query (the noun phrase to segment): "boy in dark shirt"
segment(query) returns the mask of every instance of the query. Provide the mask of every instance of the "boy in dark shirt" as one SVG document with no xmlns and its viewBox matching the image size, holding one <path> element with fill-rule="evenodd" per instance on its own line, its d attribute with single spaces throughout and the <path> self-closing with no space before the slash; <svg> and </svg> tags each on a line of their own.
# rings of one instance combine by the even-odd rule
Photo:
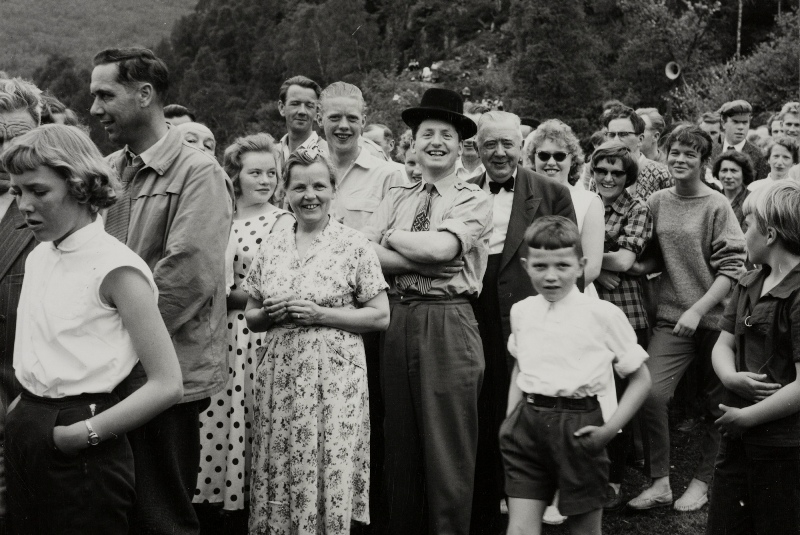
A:
<svg viewBox="0 0 800 535">
<path fill-rule="evenodd" d="M 800 525 L 800 361 L 800 184 L 787 180 L 775 184 L 749 197 L 745 202 L 746 242 L 750 261 L 762 267 L 743 276 L 736 286 L 720 324 L 722 332 L 713 350 L 712 359 L 715 371 L 727 390 L 726 403 L 719 405 L 724 414 L 715 422 L 723 436 L 715 470 L 707 530 L 707 535 L 764 534 L 775 535 L 797 533 Z"/>
</svg>

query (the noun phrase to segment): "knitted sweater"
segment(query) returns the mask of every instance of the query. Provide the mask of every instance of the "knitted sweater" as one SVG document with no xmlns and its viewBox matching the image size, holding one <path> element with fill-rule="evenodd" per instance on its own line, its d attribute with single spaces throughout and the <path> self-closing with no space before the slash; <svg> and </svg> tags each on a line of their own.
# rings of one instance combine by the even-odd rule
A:
<svg viewBox="0 0 800 535">
<path fill-rule="evenodd" d="M 654 236 L 663 257 L 664 267 L 658 297 L 657 320 L 674 325 L 682 315 L 708 291 L 717 276 L 724 275 L 736 281 L 744 273 L 745 247 L 744 236 L 731 207 L 724 195 L 712 190 L 699 197 L 686 197 L 678 195 L 672 187 L 655 193 L 648 199 L 647 204 L 651 211 L 654 223 Z M 728 300 L 728 296 L 706 313 L 700 321 L 699 328 L 718 330 L 718 323 Z"/>
</svg>

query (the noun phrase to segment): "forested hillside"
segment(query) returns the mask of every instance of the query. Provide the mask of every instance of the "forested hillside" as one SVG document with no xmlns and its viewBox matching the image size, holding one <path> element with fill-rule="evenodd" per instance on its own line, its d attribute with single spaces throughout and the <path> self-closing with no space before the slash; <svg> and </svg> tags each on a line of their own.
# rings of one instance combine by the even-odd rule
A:
<svg viewBox="0 0 800 535">
<path fill-rule="evenodd" d="M 174 86 L 169 99 L 194 109 L 202 121 L 210 124 L 222 146 L 237 135 L 262 130 L 278 134 L 282 129 L 276 101 L 279 84 L 293 74 L 306 74 L 324 85 L 340 79 L 361 85 L 370 107 L 369 119 L 399 127 L 399 111 L 415 103 L 428 84 L 420 80 L 420 72 L 406 69 L 412 59 L 422 67 L 435 65 L 438 83 L 459 91 L 469 87 L 473 100 L 488 97 L 503 100 L 506 110 L 543 119 L 558 116 L 582 134 L 591 133 L 604 100 L 615 98 L 634 106 L 656 106 L 671 118 L 689 118 L 734 96 L 752 99 L 757 113 L 768 113 L 798 93 L 798 51 L 796 3 L 782 0 L 323 0 L 288 2 L 283 0 L 200 0 L 193 12 L 177 20 L 169 37 L 155 47 L 171 68 Z M 80 111 L 86 111 L 85 87 L 72 94 L 64 93 L 77 84 L 88 86 L 88 72 L 81 72 L 84 62 L 69 66 L 69 58 L 53 56 L 34 78 Z M 664 67 L 670 60 L 681 64 L 682 76 L 673 82 L 664 75 Z M 740 59 L 736 59 L 738 8 L 742 5 Z"/>
<path fill-rule="evenodd" d="M 151 46 L 170 34 L 172 26 L 177 19 L 190 13 L 198 0 L 0 0 L 0 70 L 31 76 L 37 66 L 41 66 L 49 55 L 57 53 L 71 57 L 83 64 L 89 64 L 93 53 L 105 47 L 128 43 Z"/>
</svg>

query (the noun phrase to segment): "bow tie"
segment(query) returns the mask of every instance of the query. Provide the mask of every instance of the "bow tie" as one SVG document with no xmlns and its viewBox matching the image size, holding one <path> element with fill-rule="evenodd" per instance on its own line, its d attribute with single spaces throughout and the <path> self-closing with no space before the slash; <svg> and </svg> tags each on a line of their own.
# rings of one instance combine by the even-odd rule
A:
<svg viewBox="0 0 800 535">
<path fill-rule="evenodd" d="M 514 183 L 515 181 L 513 176 L 509 178 L 509 179 L 502 183 L 495 182 L 490 180 L 489 183 L 490 194 L 497 194 L 502 188 L 509 192 L 513 191 Z"/>
</svg>

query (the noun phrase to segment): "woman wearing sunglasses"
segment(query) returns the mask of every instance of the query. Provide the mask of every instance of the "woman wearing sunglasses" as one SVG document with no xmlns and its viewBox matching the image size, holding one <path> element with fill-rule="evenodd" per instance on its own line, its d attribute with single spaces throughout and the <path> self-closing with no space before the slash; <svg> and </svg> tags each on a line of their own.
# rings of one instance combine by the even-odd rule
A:
<svg viewBox="0 0 800 535">
<path fill-rule="evenodd" d="M 603 253 L 604 231 L 604 210 L 602 202 L 597 195 L 584 189 L 579 182 L 583 154 L 578 140 L 569 126 L 558 120 L 549 120 L 544 122 L 535 130 L 531 139 L 528 157 L 533 162 L 535 171 L 569 186 L 580 232 L 582 249 L 587 261 L 584 271 L 585 291 L 597 295 L 591 284 L 600 273 Z"/>
<path fill-rule="evenodd" d="M 569 186 L 578 226 L 581 236 L 581 244 L 586 263 L 584 270 L 584 292 L 597 297 L 597 293 L 592 283 L 600 274 L 603 255 L 604 231 L 604 210 L 602 202 L 596 194 L 585 190 L 579 182 L 583 154 L 578 140 L 569 126 L 558 120 L 546 120 L 531 135 L 528 156 L 534 167 L 535 171 Z M 558 494 L 553 503 L 545 512 L 543 521 L 548 524 L 561 524 L 566 518 L 557 511 Z"/>
</svg>

